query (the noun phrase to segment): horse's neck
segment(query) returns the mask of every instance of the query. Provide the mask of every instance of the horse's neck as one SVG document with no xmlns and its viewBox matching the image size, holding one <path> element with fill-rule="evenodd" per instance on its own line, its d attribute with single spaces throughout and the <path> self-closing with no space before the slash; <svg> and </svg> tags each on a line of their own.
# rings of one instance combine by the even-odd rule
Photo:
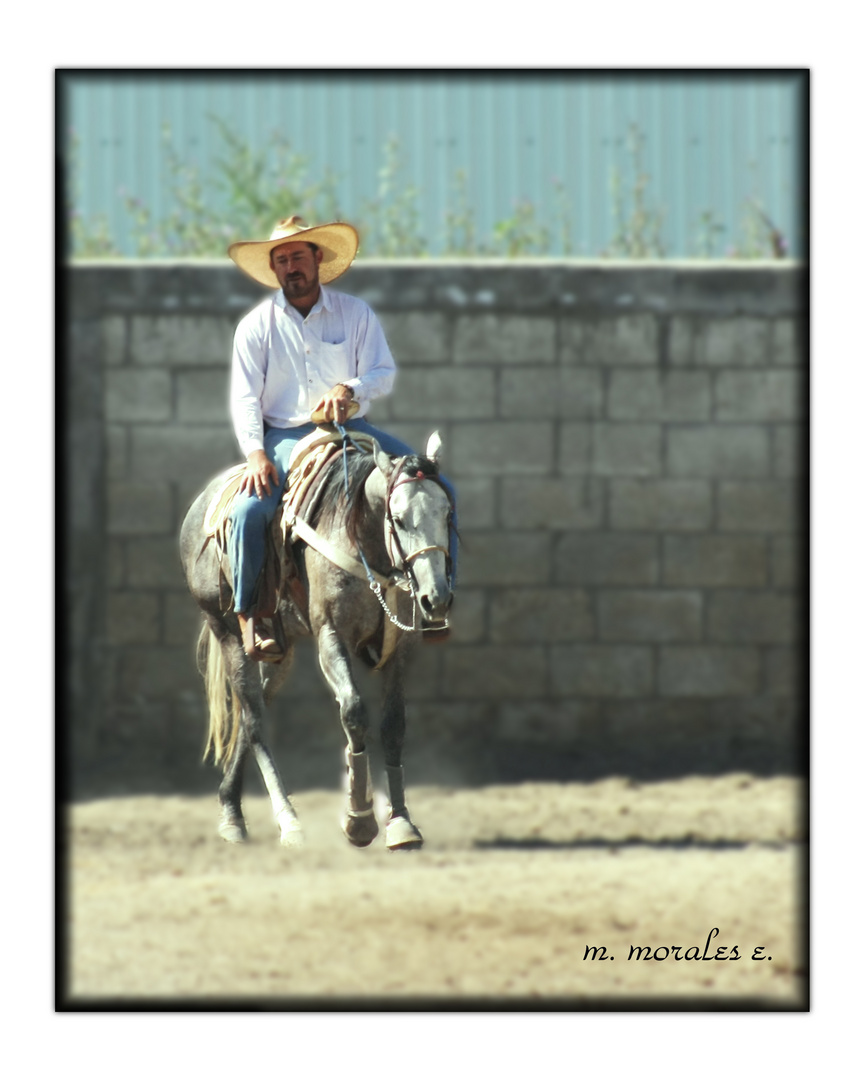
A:
<svg viewBox="0 0 864 1080">
<path fill-rule="evenodd" d="M 380 469 L 373 469 L 366 478 L 365 490 L 366 500 L 376 515 L 383 519 L 384 501 L 387 497 L 387 481 Z"/>
<path fill-rule="evenodd" d="M 364 488 L 365 497 L 376 520 L 380 519 L 383 524 L 384 517 L 387 480 L 379 469 L 375 467 L 366 480 Z"/>
<path fill-rule="evenodd" d="M 375 549 L 385 554 L 384 531 L 385 509 L 387 490 L 387 482 L 380 470 L 375 468 L 365 480 L 364 493 L 370 511 L 365 517 L 364 534 L 361 538 L 361 545 L 370 549 Z"/>
</svg>

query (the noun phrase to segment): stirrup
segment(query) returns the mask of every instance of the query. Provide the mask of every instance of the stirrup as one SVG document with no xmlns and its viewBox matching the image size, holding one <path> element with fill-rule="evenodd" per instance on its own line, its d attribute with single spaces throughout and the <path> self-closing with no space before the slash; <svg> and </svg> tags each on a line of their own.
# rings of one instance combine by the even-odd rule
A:
<svg viewBox="0 0 864 1080">
<path fill-rule="evenodd" d="M 241 627 L 244 651 L 249 658 L 259 662 L 278 663 L 285 657 L 274 638 L 262 634 L 256 630 L 257 618 L 253 616 L 247 619 L 243 616 L 238 614 L 238 621 Z"/>
</svg>

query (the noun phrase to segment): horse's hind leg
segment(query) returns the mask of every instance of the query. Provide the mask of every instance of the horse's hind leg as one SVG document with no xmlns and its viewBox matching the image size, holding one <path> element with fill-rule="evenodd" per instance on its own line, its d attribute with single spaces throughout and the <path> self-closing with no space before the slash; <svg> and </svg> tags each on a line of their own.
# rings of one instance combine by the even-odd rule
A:
<svg viewBox="0 0 864 1080">
<path fill-rule="evenodd" d="M 219 789 L 219 800 L 221 807 L 221 816 L 217 833 L 225 840 L 231 843 L 243 843 L 247 838 L 247 831 L 241 808 L 243 778 L 249 749 L 244 727 L 241 723 L 238 733 L 236 744 L 231 760 L 226 768 Z"/>
<path fill-rule="evenodd" d="M 270 797 L 274 818 L 279 826 L 281 843 L 286 846 L 301 846 L 303 841 L 301 828 L 270 751 L 262 736 L 264 696 L 258 664 L 246 657 L 238 640 L 231 638 L 224 643 L 226 665 L 231 683 L 240 701 L 242 742 L 238 734 L 238 750 L 237 759 L 238 769 L 242 771 L 243 759 L 250 749 L 253 753 Z M 239 772 L 234 781 L 238 786 L 238 807 L 240 776 Z"/>
<path fill-rule="evenodd" d="M 368 723 L 366 710 L 352 678 L 350 660 L 346 648 L 331 627 L 324 626 L 318 636 L 318 652 L 321 669 L 334 694 L 340 709 L 340 718 L 348 740 L 346 755 L 347 771 L 348 803 L 342 826 L 347 838 L 354 846 L 367 847 L 377 836 L 379 828 L 374 815 L 373 796 L 368 755 L 364 744 Z"/>
<path fill-rule="evenodd" d="M 402 758 L 405 730 L 405 709 L 403 687 L 404 654 L 398 651 L 382 670 L 384 680 L 381 734 L 390 799 L 390 810 L 385 832 L 385 842 L 390 851 L 419 849 L 423 844 L 423 836 L 411 820 L 405 801 L 404 776 Z"/>
</svg>

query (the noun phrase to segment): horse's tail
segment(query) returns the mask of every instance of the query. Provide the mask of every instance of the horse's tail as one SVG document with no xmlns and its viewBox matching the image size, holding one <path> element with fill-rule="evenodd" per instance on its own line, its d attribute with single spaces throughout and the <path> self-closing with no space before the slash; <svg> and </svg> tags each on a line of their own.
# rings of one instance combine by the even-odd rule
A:
<svg viewBox="0 0 864 1080">
<path fill-rule="evenodd" d="M 205 760 L 211 751 L 215 765 L 226 764 L 232 759 L 238 737 L 241 708 L 238 697 L 228 681 L 221 645 L 206 622 L 199 637 L 197 649 L 197 666 L 204 680 L 209 713 L 209 729 L 204 754 Z"/>
</svg>

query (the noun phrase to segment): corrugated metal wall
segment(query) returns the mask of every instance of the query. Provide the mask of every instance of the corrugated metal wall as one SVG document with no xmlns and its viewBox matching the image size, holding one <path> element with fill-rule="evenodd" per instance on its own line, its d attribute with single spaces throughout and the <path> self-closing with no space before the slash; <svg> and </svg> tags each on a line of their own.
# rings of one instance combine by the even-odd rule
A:
<svg viewBox="0 0 864 1080">
<path fill-rule="evenodd" d="M 454 207 L 456 170 L 465 170 L 467 198 L 482 234 L 513 213 L 516 200 L 530 200 L 553 235 L 552 252 L 563 253 L 563 238 L 555 196 L 555 179 L 564 187 L 574 255 L 593 256 L 606 250 L 615 232 L 609 175 L 618 167 L 626 190 L 632 189 L 632 159 L 627 150 L 628 131 L 634 123 L 645 137 L 642 166 L 650 177 L 645 196 L 650 208 L 662 211 L 666 254 L 680 256 L 699 254 L 700 216 L 707 212 L 726 229 L 717 235 L 714 254 L 721 254 L 739 239 L 746 198 L 755 196 L 787 238 L 791 255 L 802 254 L 801 217 L 805 141 L 806 74 L 800 72 L 615 75 L 584 73 L 225 72 L 177 74 L 170 72 L 60 73 L 61 134 L 73 129 L 78 141 L 76 208 L 86 217 L 104 213 L 122 252 L 132 254 L 129 219 L 119 191 L 140 197 L 158 220 L 172 211 L 161 139 L 162 124 L 171 124 L 176 152 L 210 178 L 224 145 L 210 114 L 220 116 L 255 148 L 265 148 L 276 130 L 309 160 L 313 173 L 328 167 L 339 175 L 338 196 L 342 217 L 356 221 L 377 191 L 385 141 L 396 136 L 404 163 L 400 179 L 419 188 L 420 229 L 434 254 L 443 250 L 446 209 Z"/>
</svg>

